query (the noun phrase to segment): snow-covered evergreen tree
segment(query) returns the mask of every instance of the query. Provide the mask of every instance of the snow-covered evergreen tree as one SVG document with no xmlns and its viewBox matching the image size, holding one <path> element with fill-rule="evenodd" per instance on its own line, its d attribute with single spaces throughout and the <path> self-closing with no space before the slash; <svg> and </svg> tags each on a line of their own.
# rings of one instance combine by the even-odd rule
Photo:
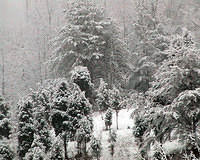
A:
<svg viewBox="0 0 200 160">
<path fill-rule="evenodd" d="M 34 140 L 31 146 L 31 147 L 27 153 L 26 152 L 25 159 L 28 160 L 46 160 L 45 149 L 45 148 L 41 142 L 40 141 L 40 137 L 36 135 L 34 136 Z"/>
<path fill-rule="evenodd" d="M 94 137 L 93 137 L 90 143 L 90 146 L 92 150 L 92 155 L 98 160 L 99 160 L 101 155 L 102 147 L 101 141 L 97 139 Z"/>
<path fill-rule="evenodd" d="M 79 127 L 76 132 L 76 139 L 78 146 L 77 145 L 78 149 L 78 155 L 83 156 L 83 157 L 87 155 L 87 143 L 91 140 L 93 129 L 93 125 L 92 120 L 91 118 L 83 117 L 79 122 Z"/>
<path fill-rule="evenodd" d="M 75 136 L 76 133 L 80 126 L 79 127 L 79 122 L 83 117 L 87 117 L 90 114 L 91 106 L 89 102 L 85 97 L 84 93 L 82 92 L 81 91 L 77 85 L 73 83 L 68 83 L 65 79 L 61 79 L 59 83 L 57 85 L 53 98 L 52 114 L 51 118 L 52 122 L 52 125 L 54 128 L 56 135 L 61 135 L 63 138 L 64 145 L 65 157 L 66 159 L 68 157 L 67 152 L 67 145 L 68 141 L 73 140 L 74 140 Z"/>
<path fill-rule="evenodd" d="M 33 123 L 34 123 L 33 120 L 33 102 L 30 96 L 28 96 L 20 101 L 18 105 L 19 112 L 18 115 L 18 152 L 20 160 L 24 158 L 25 156 L 25 155 L 31 147 L 32 143 L 34 139 L 34 131 L 35 131 Z"/>
<path fill-rule="evenodd" d="M 0 159 L 3 160 L 13 160 L 14 158 L 14 153 L 7 144 L 1 143 L 0 146 Z"/>
<path fill-rule="evenodd" d="M 113 156 L 115 152 L 114 148 L 115 150 L 115 144 L 117 140 L 117 135 L 115 131 L 113 130 L 112 129 L 109 133 L 109 140 L 108 138 L 109 146 L 109 150 L 112 157 L 113 157 Z"/>
<path fill-rule="evenodd" d="M 100 79 L 100 83 L 99 87 L 97 91 L 96 101 L 97 105 L 98 103 L 99 111 L 105 111 L 110 107 L 109 96 L 109 91 L 108 84 L 102 79 Z"/>
<path fill-rule="evenodd" d="M 137 8 L 137 19 L 135 25 L 134 34 L 133 34 L 136 38 L 134 39 L 133 56 L 132 54 L 133 59 L 130 60 L 134 62 L 130 62 L 134 65 L 133 72 L 133 73 L 129 80 L 129 88 L 134 89 L 140 92 L 146 92 L 150 87 L 150 83 L 152 82 L 154 73 L 160 65 L 163 60 L 167 58 L 166 52 L 165 51 L 169 49 L 170 42 L 168 33 L 166 31 L 165 33 L 164 25 L 160 21 L 158 16 L 156 16 L 157 12 L 157 3 L 154 3 L 150 1 L 141 1 Z"/>
<path fill-rule="evenodd" d="M 43 113 L 34 113 L 36 114 L 34 118 L 35 118 L 34 121 L 35 135 L 36 133 L 39 137 L 38 138 L 39 140 L 38 141 L 44 146 L 45 150 L 45 152 L 48 152 L 50 149 L 52 144 L 49 130 L 50 130 L 49 126 L 48 126 Z"/>
<path fill-rule="evenodd" d="M 186 148 L 187 152 L 186 154 L 193 152 L 197 155 L 200 154 L 195 145 L 193 145 L 189 144 L 193 141 L 189 138 L 192 134 L 195 137 L 196 124 L 200 120 L 196 117 L 199 113 L 198 109 L 199 93 L 198 89 L 200 86 L 200 61 L 199 50 L 195 47 L 194 42 L 191 37 L 188 31 L 184 30 L 181 34 L 173 37 L 171 45 L 169 50 L 167 51 L 168 57 L 162 64 L 154 75 L 154 81 L 152 84 L 152 86 L 148 92 L 150 99 L 150 103 L 146 106 L 146 110 L 143 115 L 146 120 L 148 124 L 143 145 L 143 149 L 148 149 L 153 144 L 157 141 L 157 142 L 162 144 L 171 139 L 175 139 L 179 138 L 188 145 Z M 177 133 L 178 137 L 172 134 L 172 131 Z M 194 137 L 195 144 L 198 142 L 198 139 Z"/>
<path fill-rule="evenodd" d="M 84 91 L 86 96 L 90 101 L 91 102 L 93 102 L 94 97 L 92 92 L 93 90 L 93 83 L 91 82 L 91 78 L 89 70 L 88 71 L 87 67 L 80 66 L 76 66 L 72 71 L 71 79 L 73 83 L 75 83 L 80 87 L 81 91 Z"/>
<path fill-rule="evenodd" d="M 110 100 L 109 104 L 110 102 L 110 107 L 115 111 L 116 115 L 116 123 L 117 129 L 119 128 L 118 123 L 118 117 L 119 111 L 125 106 L 121 105 L 121 97 L 120 92 L 117 88 L 113 87 L 114 88 L 109 91 L 110 94 L 108 95 L 110 95 L 109 102 Z"/>
<path fill-rule="evenodd" d="M 98 9 L 92 1 L 84 0 L 77 0 L 69 4 L 70 8 L 66 15 L 67 18 L 66 23 L 62 28 L 53 43 L 54 43 L 55 49 L 49 63 L 53 64 L 53 67 L 56 72 L 62 75 L 67 75 L 73 66 L 79 65 L 86 66 L 90 72 L 91 76 L 92 82 L 96 82 L 100 78 L 104 78 L 106 82 L 110 84 L 115 81 L 122 80 L 124 75 L 129 70 L 125 62 L 125 56 L 127 52 L 124 48 L 117 36 L 116 27 L 110 19 L 105 19 L 104 9 Z"/>
<path fill-rule="evenodd" d="M 32 93 L 33 107 L 33 112 L 34 124 L 35 132 L 34 132 L 37 136 L 40 142 L 45 148 L 45 152 L 48 152 L 51 146 L 51 141 L 50 134 L 49 129 L 50 131 L 50 127 L 48 123 L 50 113 L 50 107 L 49 105 L 51 97 L 46 90 L 47 89 L 41 88 L 37 91 Z M 47 113 L 48 111 L 49 113 Z"/>
<path fill-rule="evenodd" d="M 4 101 L 2 97 L 0 95 L 0 138 L 6 137 L 4 138 L 9 138 L 9 136 L 11 133 L 11 123 L 9 117 L 9 109 L 8 104 Z"/>
<path fill-rule="evenodd" d="M 111 129 L 112 121 L 112 110 L 113 109 L 109 108 L 106 113 L 105 116 L 105 121 L 104 119 L 105 122 L 106 130 Z"/>
</svg>

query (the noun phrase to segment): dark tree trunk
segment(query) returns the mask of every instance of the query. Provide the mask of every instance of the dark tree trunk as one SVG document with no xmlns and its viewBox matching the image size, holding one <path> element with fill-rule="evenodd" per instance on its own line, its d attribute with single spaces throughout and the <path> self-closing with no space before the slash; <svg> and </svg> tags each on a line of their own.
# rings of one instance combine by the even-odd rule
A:
<svg viewBox="0 0 200 160">
<path fill-rule="evenodd" d="M 117 109 L 116 114 L 116 119 L 117 131 L 119 129 L 118 124 L 118 115 L 119 111 Z"/>
<path fill-rule="evenodd" d="M 85 139 L 83 142 L 84 147 L 83 145 L 83 149 L 84 155 L 86 158 L 87 154 L 87 144 Z"/>
<path fill-rule="evenodd" d="M 65 134 L 63 138 L 64 144 L 64 150 L 65 160 L 68 160 L 67 145 L 67 139 Z"/>
</svg>

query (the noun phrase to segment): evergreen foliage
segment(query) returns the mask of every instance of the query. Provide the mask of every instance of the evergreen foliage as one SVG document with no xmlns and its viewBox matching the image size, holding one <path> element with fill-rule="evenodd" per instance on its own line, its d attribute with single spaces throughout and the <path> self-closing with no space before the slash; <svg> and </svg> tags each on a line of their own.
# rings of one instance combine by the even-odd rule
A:
<svg viewBox="0 0 200 160">
<path fill-rule="evenodd" d="M 50 113 L 46 113 L 49 112 L 50 112 L 50 105 L 49 107 L 50 99 L 51 97 L 49 96 L 47 91 L 43 88 L 39 88 L 38 91 L 32 93 L 33 106 L 33 110 L 34 114 L 33 113 L 34 123 L 35 132 L 34 133 L 39 137 L 38 140 L 45 148 L 45 152 L 48 152 L 51 146 L 52 145 L 49 131 L 50 129 L 48 122 L 49 120 Z M 48 96 L 50 97 L 47 97 Z"/>
<path fill-rule="evenodd" d="M 34 129 L 33 115 L 33 102 L 31 98 L 32 97 L 26 97 L 25 99 L 21 100 L 19 104 L 18 105 L 19 112 L 18 115 L 18 125 L 19 123 L 18 130 L 18 152 L 20 159 L 24 159 L 22 158 L 25 157 L 25 155 L 31 147 L 32 143 L 34 139 Z"/>
<path fill-rule="evenodd" d="M 66 18 L 67 16 L 66 24 L 61 30 L 57 36 L 54 41 L 55 50 L 49 62 L 53 65 L 54 70 L 61 75 L 67 75 L 71 71 L 73 66 L 79 65 L 86 66 L 90 72 L 91 76 L 92 82 L 96 82 L 100 78 L 104 78 L 110 85 L 113 81 L 117 81 L 119 79 L 123 79 L 123 75 L 127 73 L 128 67 L 125 62 L 125 53 L 128 51 L 125 51 L 124 47 L 118 39 L 117 34 L 114 23 L 110 19 L 106 19 L 103 9 L 98 9 L 92 1 L 84 0 L 77 0 L 74 2 L 69 4 L 70 8 L 68 12 L 66 12 Z"/>
<path fill-rule="evenodd" d="M 101 141 L 97 139 L 94 137 L 93 137 L 90 143 L 90 146 L 92 150 L 92 155 L 98 160 L 100 159 L 102 148 Z"/>
<path fill-rule="evenodd" d="M 169 36 L 165 29 L 163 25 L 156 16 L 157 12 L 156 7 L 157 9 L 157 3 L 152 3 L 148 1 L 147 2 L 143 1 L 142 4 L 139 5 L 137 9 L 138 14 L 136 23 L 133 25 L 135 26 L 134 35 L 138 39 L 135 41 L 135 46 L 133 50 L 134 66 L 133 74 L 132 75 L 129 80 L 129 88 L 134 89 L 140 92 L 145 92 L 150 88 L 150 84 L 153 80 L 153 75 L 154 73 L 161 64 L 162 61 L 167 58 L 167 56 L 166 52 L 169 48 L 170 44 L 170 41 Z M 155 12 L 150 12 L 153 11 Z"/>
<path fill-rule="evenodd" d="M 106 130 L 108 130 L 108 128 L 111 129 L 112 121 L 112 110 L 109 108 L 106 113 L 105 116 L 105 122 Z"/>
<path fill-rule="evenodd" d="M 118 123 L 118 115 L 120 110 L 124 107 L 122 103 L 121 105 L 121 96 L 119 90 L 117 88 L 113 87 L 113 89 L 109 90 L 110 99 L 109 97 L 110 105 L 110 106 L 114 111 L 115 109 L 116 115 L 116 121 L 117 129 L 119 128 Z"/>
<path fill-rule="evenodd" d="M 142 137 L 143 136 L 145 131 L 146 131 L 147 127 L 147 124 L 146 124 L 144 119 L 141 117 L 136 117 L 135 122 L 135 127 L 133 131 L 133 135 L 138 138 Z"/>
<path fill-rule="evenodd" d="M 180 140 L 186 144 L 186 155 L 191 153 L 197 158 L 199 157 L 198 142 L 199 141 L 196 135 L 196 129 L 198 121 L 199 111 L 198 107 L 199 95 L 199 89 L 198 89 L 200 85 L 199 81 L 200 75 L 199 69 L 200 65 L 199 60 L 199 50 L 195 48 L 194 43 L 189 32 L 185 29 L 181 34 L 173 37 L 172 42 L 170 48 L 167 53 L 168 57 L 159 68 L 159 69 L 154 75 L 155 80 L 152 84 L 152 86 L 147 93 L 150 98 L 150 103 L 146 106 L 146 110 L 143 114 L 144 118 L 147 123 L 147 127 L 141 149 L 146 152 L 153 147 L 151 146 L 156 144 L 155 142 L 162 144 L 171 139 L 176 139 L 179 137 Z M 183 153 L 179 153 L 179 154 L 183 155 Z"/>
<path fill-rule="evenodd" d="M 108 84 L 102 79 L 100 79 L 100 83 L 99 87 L 97 91 L 96 101 L 98 105 L 99 109 L 99 111 L 105 111 L 110 107 L 109 92 Z"/>
<path fill-rule="evenodd" d="M 77 85 L 73 83 L 69 84 L 66 80 L 62 79 L 61 79 L 59 83 L 57 84 L 56 89 L 53 96 L 53 100 L 52 113 L 51 119 L 52 125 L 54 128 L 56 135 L 61 135 L 63 138 L 64 145 L 65 151 L 65 158 L 67 158 L 67 142 L 71 140 L 74 140 L 76 132 L 80 128 L 79 123 L 80 120 L 85 117 L 88 118 L 89 113 L 90 115 L 91 106 L 89 102 L 85 97 L 84 93 L 82 92 L 81 91 Z"/>
<path fill-rule="evenodd" d="M 72 82 L 77 84 L 80 88 L 82 92 L 83 91 L 85 92 L 86 98 L 89 98 L 90 102 L 93 102 L 94 97 L 93 94 L 93 83 L 91 82 L 91 78 L 89 70 L 88 71 L 87 67 L 80 66 L 76 66 L 72 71 L 71 80 Z"/>
<path fill-rule="evenodd" d="M 0 138 L 6 137 L 4 138 L 9 138 L 9 136 L 11 133 L 11 123 L 9 117 L 9 109 L 8 104 L 4 101 L 2 97 L 0 97 Z"/>
<path fill-rule="evenodd" d="M 75 135 L 77 143 L 78 143 L 78 154 L 80 154 L 84 156 L 86 156 L 87 152 L 87 145 L 86 145 L 91 139 L 93 130 L 93 126 L 92 119 L 90 118 L 85 118 L 87 117 L 80 119 L 78 126 L 79 124 L 79 127 L 76 132 L 76 135 Z"/>
<path fill-rule="evenodd" d="M 111 130 L 109 133 L 109 140 L 108 138 L 110 152 L 111 156 L 113 157 L 113 156 L 115 152 L 114 147 L 115 149 L 115 144 L 117 140 L 117 135 L 115 131 Z"/>
<path fill-rule="evenodd" d="M 56 142 L 53 146 L 51 150 L 51 153 L 50 160 L 64 160 L 62 153 L 61 144 L 60 146 L 59 142 Z"/>
<path fill-rule="evenodd" d="M 0 146 L 0 159 L 3 160 L 13 160 L 14 156 L 14 152 L 12 151 L 11 150 L 8 146 L 8 145 L 1 143 Z"/>
<path fill-rule="evenodd" d="M 29 150 L 26 154 L 25 159 L 28 160 L 46 160 L 45 149 L 45 148 L 41 142 L 40 141 L 40 137 L 38 136 L 34 136 L 34 140 L 32 144 L 30 149 Z"/>
</svg>

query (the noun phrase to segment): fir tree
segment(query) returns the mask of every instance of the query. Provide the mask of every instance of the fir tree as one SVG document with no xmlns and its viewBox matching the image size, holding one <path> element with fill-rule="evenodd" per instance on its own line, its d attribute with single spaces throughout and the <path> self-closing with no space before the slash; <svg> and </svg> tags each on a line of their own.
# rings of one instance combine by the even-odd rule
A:
<svg viewBox="0 0 200 160">
<path fill-rule="evenodd" d="M 106 113 L 105 116 L 105 122 L 106 130 L 108 130 L 108 128 L 111 129 L 112 121 L 112 110 L 109 108 Z"/>
<path fill-rule="evenodd" d="M 145 107 L 146 111 L 144 112 L 143 117 L 146 118 L 147 122 L 146 136 L 144 136 L 144 141 L 142 147 L 146 152 L 150 148 L 150 146 L 156 142 L 160 143 L 161 145 L 172 138 L 178 138 L 170 133 L 175 132 L 181 137 L 183 142 L 192 141 L 189 137 L 195 137 L 196 124 L 198 120 L 198 106 L 199 96 L 198 89 L 200 86 L 200 82 L 199 80 L 200 76 L 199 72 L 200 68 L 200 63 L 199 50 L 195 47 L 194 42 L 191 37 L 188 31 L 184 30 L 180 35 L 175 35 L 172 40 L 170 48 L 167 52 L 168 56 L 167 58 L 159 68 L 159 69 L 154 75 L 154 81 L 152 84 L 152 86 L 147 93 L 148 93 L 150 103 Z M 197 156 L 199 153 L 196 147 L 199 145 L 192 145 L 189 143 L 187 147 L 188 153 L 194 152 Z M 198 139 L 194 138 L 196 144 Z"/>
<path fill-rule="evenodd" d="M 40 137 L 36 135 L 34 136 L 34 140 L 31 146 L 31 147 L 27 153 L 26 152 L 25 159 L 28 160 L 45 160 L 46 158 L 45 152 L 45 148 L 41 142 L 40 141 Z"/>
<path fill-rule="evenodd" d="M 108 95 L 110 95 L 109 102 L 110 100 L 109 104 L 110 102 L 110 107 L 115 111 L 116 115 L 116 123 L 117 129 L 119 128 L 118 123 L 118 116 L 119 112 L 123 107 L 123 105 L 121 105 L 121 97 L 118 89 L 114 87 L 114 88 L 109 91 L 110 94 Z"/>
<path fill-rule="evenodd" d="M 44 88 L 41 88 L 37 91 L 32 93 L 33 107 L 33 113 L 35 133 L 38 137 L 39 136 L 40 143 L 45 147 L 45 152 L 48 152 L 51 146 L 51 142 L 50 133 L 49 134 L 50 127 L 48 123 L 50 113 L 47 113 L 47 111 L 50 112 L 50 107 L 49 105 L 51 96 L 47 93 L 46 92 Z M 49 110 L 47 110 L 47 105 L 48 107 Z M 47 97 L 48 96 L 50 97 Z"/>
<path fill-rule="evenodd" d="M 92 155 L 98 160 L 100 159 L 102 148 L 101 141 L 97 139 L 94 137 L 93 137 L 90 143 L 90 146 L 92 150 Z"/>
<path fill-rule="evenodd" d="M 19 158 L 22 159 L 23 159 L 25 155 L 31 147 L 32 143 L 34 139 L 34 131 L 33 118 L 32 111 L 33 107 L 33 103 L 31 97 L 26 97 L 25 99 L 21 100 L 19 104 L 18 105 L 19 112 L 18 115 L 18 125 L 19 123 L 18 130 L 18 150 Z"/>
<path fill-rule="evenodd" d="M 0 159 L 3 160 L 13 160 L 14 158 L 14 154 L 12 150 L 11 151 L 10 147 L 7 146 L 9 145 L 1 143 L 0 146 Z"/>
<path fill-rule="evenodd" d="M 87 117 L 80 119 L 78 126 L 79 124 L 79 127 L 76 132 L 76 139 L 78 146 L 78 154 L 83 155 L 81 156 L 86 156 L 87 154 L 87 150 L 86 152 L 87 146 L 86 146 L 87 144 L 91 139 L 93 128 L 93 126 L 92 119 L 86 118 Z"/>
<path fill-rule="evenodd" d="M 114 151 L 116 141 L 117 139 L 117 135 L 115 131 L 111 130 L 109 133 L 109 137 L 108 142 L 110 143 L 109 146 L 111 156 L 113 157 L 115 150 Z"/>
<path fill-rule="evenodd" d="M 90 113 L 91 106 L 88 100 L 86 99 L 84 94 L 79 88 L 76 84 L 70 84 L 65 80 L 63 79 L 58 83 L 53 97 L 52 115 L 51 120 L 52 118 L 52 125 L 54 128 L 56 135 L 61 135 L 63 139 L 64 144 L 65 158 L 67 158 L 68 157 L 67 152 L 67 145 L 68 141 L 73 140 L 74 140 L 75 135 L 80 126 L 79 127 L 79 122 L 82 118 L 86 116 L 87 117 Z"/>
<path fill-rule="evenodd" d="M 75 83 L 80 87 L 81 91 L 84 91 L 86 96 L 86 98 L 88 98 L 92 104 L 93 103 L 94 99 L 93 101 L 94 98 L 92 90 L 93 92 L 93 83 L 91 82 L 91 78 L 89 70 L 88 71 L 87 67 L 79 66 L 76 67 L 72 70 L 72 72 L 71 79 L 73 83 Z"/>
<path fill-rule="evenodd" d="M 8 113 L 9 113 L 8 110 L 9 112 L 8 104 L 4 101 L 2 97 L 0 97 L 0 138 L 7 137 L 5 138 L 9 138 L 9 136 L 11 133 L 11 126 Z"/>
<path fill-rule="evenodd" d="M 167 59 L 167 55 L 165 51 L 169 49 L 170 43 L 169 34 L 165 31 L 164 26 L 159 20 L 156 16 L 157 12 L 157 9 L 156 11 L 152 13 L 151 11 L 157 8 L 156 3 L 152 3 L 148 1 L 143 1 L 137 8 L 137 19 L 135 24 L 134 35 L 136 37 L 134 43 L 135 47 L 133 49 L 133 56 L 131 56 L 135 59 L 131 59 L 131 60 L 132 65 L 134 61 L 134 66 L 133 73 L 129 80 L 129 88 L 134 89 L 140 92 L 146 92 L 150 87 L 150 85 L 153 79 L 153 75 L 154 73 L 161 64 L 163 60 Z"/>
<path fill-rule="evenodd" d="M 103 9 L 98 9 L 92 1 L 84 0 L 77 0 L 68 6 L 71 6 L 68 12 L 66 12 L 67 21 L 65 26 L 61 30 L 58 35 L 55 39 L 54 44 L 56 48 L 50 60 L 50 63 L 53 64 L 53 67 L 56 72 L 62 75 L 66 75 L 72 70 L 72 66 L 81 65 L 87 67 L 91 74 L 92 82 L 96 82 L 99 78 L 104 78 L 110 86 L 113 81 L 123 80 L 123 75 L 129 70 L 125 62 L 125 56 L 126 51 L 124 45 L 122 45 L 120 40 L 118 40 L 116 28 L 110 19 L 106 19 Z"/>
<path fill-rule="evenodd" d="M 99 87 L 97 91 L 96 102 L 98 104 L 99 110 L 100 111 L 102 112 L 107 110 L 110 106 L 109 99 L 109 91 L 108 84 L 102 79 L 100 79 L 100 83 Z"/>
</svg>

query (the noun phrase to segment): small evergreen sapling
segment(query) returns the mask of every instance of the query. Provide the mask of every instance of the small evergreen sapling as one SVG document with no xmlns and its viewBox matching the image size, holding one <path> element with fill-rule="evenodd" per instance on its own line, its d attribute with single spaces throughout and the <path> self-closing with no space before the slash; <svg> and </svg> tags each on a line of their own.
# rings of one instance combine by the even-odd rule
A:
<svg viewBox="0 0 200 160">
<path fill-rule="evenodd" d="M 113 157 L 115 150 L 114 151 L 116 140 L 117 142 L 117 135 L 115 131 L 111 130 L 109 133 L 109 137 L 108 142 L 110 143 L 109 146 L 111 156 Z"/>
<path fill-rule="evenodd" d="M 88 155 L 87 154 L 87 144 L 91 139 L 93 128 L 93 126 L 92 119 L 88 117 L 85 117 L 80 120 L 78 126 L 79 124 L 79 127 L 76 132 L 76 139 L 78 146 L 78 154 L 80 154 L 84 156 Z"/>
<path fill-rule="evenodd" d="M 98 105 L 99 109 L 100 112 L 104 112 L 105 111 L 110 107 L 109 96 L 109 91 L 108 84 L 102 79 L 100 79 L 100 84 L 98 89 L 97 90 L 97 96 L 96 101 Z"/>
<path fill-rule="evenodd" d="M 106 130 L 111 129 L 112 121 L 112 110 L 109 108 L 106 113 L 105 116 L 105 122 Z"/>
<path fill-rule="evenodd" d="M 114 87 L 113 89 L 108 92 L 110 93 L 109 96 L 110 94 L 109 100 L 110 106 L 114 111 L 115 109 L 116 115 L 116 123 L 117 129 L 119 128 L 118 123 L 118 117 L 119 111 L 124 107 L 120 104 L 121 102 L 121 97 L 118 89 Z"/>
<path fill-rule="evenodd" d="M 137 138 L 139 138 L 141 144 L 142 140 L 142 137 L 145 132 L 147 128 L 147 124 L 144 119 L 144 118 L 137 116 L 135 119 L 135 126 L 133 131 L 133 135 Z"/>
<path fill-rule="evenodd" d="M 100 159 L 102 148 L 101 141 L 97 139 L 94 137 L 93 137 L 90 143 L 90 146 L 92 150 L 92 155 L 98 160 Z"/>
</svg>

